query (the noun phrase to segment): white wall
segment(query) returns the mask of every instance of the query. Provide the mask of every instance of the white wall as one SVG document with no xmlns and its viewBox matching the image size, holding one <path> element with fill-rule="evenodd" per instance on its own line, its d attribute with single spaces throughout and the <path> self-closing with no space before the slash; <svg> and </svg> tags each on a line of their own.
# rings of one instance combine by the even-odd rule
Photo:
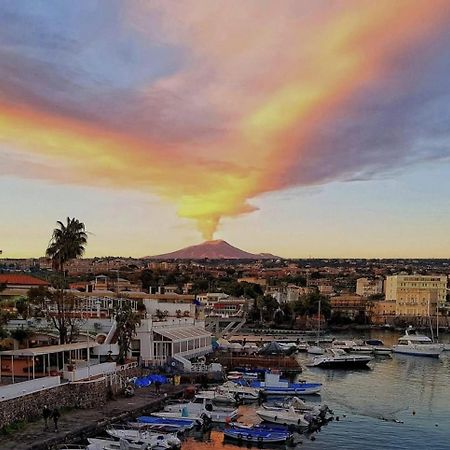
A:
<svg viewBox="0 0 450 450">
<path fill-rule="evenodd" d="M 63 371 L 63 377 L 69 381 L 76 381 L 86 379 L 90 377 L 95 376 L 113 373 L 116 371 L 116 362 L 109 362 L 107 363 L 97 364 L 86 367 L 81 368 L 71 371 Z"/>
<path fill-rule="evenodd" d="M 41 390 L 46 389 L 60 385 L 60 376 L 52 376 L 50 377 L 45 377 L 18 383 L 6 385 L 0 387 L 0 401 L 6 400 L 18 397 L 32 393 Z"/>
</svg>

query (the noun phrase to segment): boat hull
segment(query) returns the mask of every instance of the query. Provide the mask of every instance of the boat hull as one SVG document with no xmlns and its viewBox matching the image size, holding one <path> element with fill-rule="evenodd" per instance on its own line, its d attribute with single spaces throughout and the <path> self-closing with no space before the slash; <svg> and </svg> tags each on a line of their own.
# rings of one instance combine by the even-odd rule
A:
<svg viewBox="0 0 450 450">
<path fill-rule="evenodd" d="M 430 350 L 407 349 L 406 349 L 394 347 L 393 349 L 393 353 L 406 355 L 415 356 L 430 357 L 435 358 L 439 358 L 440 354 L 442 353 L 442 349 Z"/>
<path fill-rule="evenodd" d="M 261 419 L 267 422 L 287 426 L 292 425 L 302 427 L 308 427 L 309 423 L 305 420 L 303 415 L 299 414 L 294 415 L 285 413 L 270 411 L 262 410 L 258 410 L 256 413 Z"/>
</svg>

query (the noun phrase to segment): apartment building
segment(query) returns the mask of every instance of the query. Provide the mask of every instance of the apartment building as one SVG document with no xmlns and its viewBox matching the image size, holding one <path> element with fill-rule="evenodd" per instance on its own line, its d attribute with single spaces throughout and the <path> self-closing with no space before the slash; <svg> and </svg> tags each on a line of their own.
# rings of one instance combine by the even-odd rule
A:
<svg viewBox="0 0 450 450">
<path fill-rule="evenodd" d="M 447 285 L 447 275 L 401 275 L 387 276 L 385 283 L 385 298 L 387 302 L 395 302 L 395 312 L 396 316 L 423 316 L 434 315 L 438 307 L 442 306 L 446 303 Z"/>
</svg>

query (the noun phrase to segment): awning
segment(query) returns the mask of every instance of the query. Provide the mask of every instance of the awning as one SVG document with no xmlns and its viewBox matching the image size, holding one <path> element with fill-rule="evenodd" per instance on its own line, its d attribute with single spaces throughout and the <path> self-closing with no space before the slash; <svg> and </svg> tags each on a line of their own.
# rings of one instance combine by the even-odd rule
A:
<svg viewBox="0 0 450 450">
<path fill-rule="evenodd" d="M 197 327 L 189 326 L 184 327 L 164 328 L 154 328 L 152 331 L 172 341 L 184 341 L 188 339 L 197 338 L 211 337 L 211 333 L 203 329 Z"/>
<path fill-rule="evenodd" d="M 87 341 L 67 344 L 46 346 L 39 347 L 33 348 L 22 349 L 3 351 L 0 352 L 0 356 L 23 356 L 32 357 L 37 356 L 77 350 L 91 348 L 98 346 L 99 344 L 93 340 L 91 341 Z"/>
</svg>

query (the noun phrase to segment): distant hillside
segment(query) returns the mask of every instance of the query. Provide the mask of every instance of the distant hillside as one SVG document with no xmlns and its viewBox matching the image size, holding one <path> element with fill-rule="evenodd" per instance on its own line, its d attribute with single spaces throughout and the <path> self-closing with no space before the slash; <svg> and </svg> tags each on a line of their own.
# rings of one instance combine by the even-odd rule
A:
<svg viewBox="0 0 450 450">
<path fill-rule="evenodd" d="M 206 241 L 201 244 L 190 246 L 170 253 L 153 256 L 149 256 L 148 258 L 155 259 L 277 259 L 278 257 L 267 253 L 257 254 L 250 253 L 233 246 L 222 240 L 214 240 L 210 241 Z"/>
</svg>

